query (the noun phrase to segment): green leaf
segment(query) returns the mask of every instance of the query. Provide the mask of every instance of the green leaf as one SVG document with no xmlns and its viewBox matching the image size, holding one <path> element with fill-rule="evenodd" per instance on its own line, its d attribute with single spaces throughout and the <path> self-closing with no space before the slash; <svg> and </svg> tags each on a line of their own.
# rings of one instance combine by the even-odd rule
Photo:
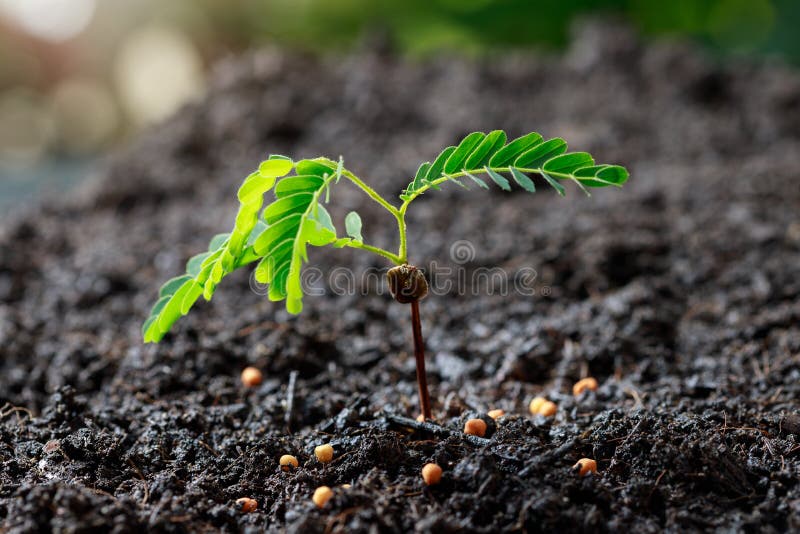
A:
<svg viewBox="0 0 800 534">
<path fill-rule="evenodd" d="M 169 295 L 158 298 L 160 299 L 155 303 L 150 312 L 150 316 L 158 316 L 172 296 L 173 295 Z"/>
<path fill-rule="evenodd" d="M 295 213 L 273 223 L 263 232 L 259 236 L 256 240 L 253 246 L 256 253 L 263 256 L 268 254 L 270 248 L 275 244 L 287 238 L 296 232 L 302 218 L 304 214 Z"/>
<path fill-rule="evenodd" d="M 189 289 L 184 296 L 181 303 L 181 315 L 186 315 L 190 310 L 197 300 L 203 291 L 203 286 L 196 282 L 197 281 L 192 281 L 191 285 Z"/>
<path fill-rule="evenodd" d="M 451 174 L 462 170 L 464 163 L 470 155 L 486 136 L 486 134 L 479 132 L 472 132 L 463 139 L 449 157 L 445 163 L 443 170 L 445 174 Z"/>
<path fill-rule="evenodd" d="M 214 252 L 221 248 L 230 237 L 230 233 L 224 233 L 213 236 L 209 243 L 208 252 Z"/>
<path fill-rule="evenodd" d="M 460 177 L 456 177 L 452 176 L 449 174 L 445 173 L 444 176 L 445 177 L 450 181 L 454 183 L 460 187 L 464 189 L 469 190 L 470 188 L 465 184 L 460 181 Z"/>
<path fill-rule="evenodd" d="M 312 218 L 321 224 L 325 228 L 327 229 L 335 235 L 337 233 L 331 217 L 329 213 L 325 207 L 318 204 L 316 208 L 318 212 Z"/>
<path fill-rule="evenodd" d="M 312 175 L 298 175 L 281 179 L 275 187 L 275 193 L 276 197 L 280 198 L 298 193 L 308 192 L 313 193 L 322 187 L 323 179 L 318 176 Z"/>
<path fill-rule="evenodd" d="M 287 238 L 271 249 L 268 255 L 263 257 L 260 261 L 255 270 L 255 274 L 256 280 L 260 283 L 272 283 L 276 273 L 276 268 L 282 265 L 290 259 L 295 239 Z"/>
<path fill-rule="evenodd" d="M 509 166 L 519 155 L 542 142 L 542 137 L 539 133 L 531 132 L 512 141 L 497 151 L 490 159 L 489 166 L 495 168 Z"/>
<path fill-rule="evenodd" d="M 237 195 L 241 204 L 249 204 L 254 202 L 265 193 L 272 188 L 277 178 L 270 176 L 264 176 L 257 172 L 254 172 L 247 178 L 239 189 Z"/>
<path fill-rule="evenodd" d="M 617 165 L 609 165 L 596 174 L 596 178 L 600 181 L 604 181 L 616 186 L 621 186 L 626 183 L 629 177 L 629 173 L 624 167 Z"/>
<path fill-rule="evenodd" d="M 302 233 L 301 238 L 305 240 L 309 245 L 320 247 L 331 243 L 336 240 L 336 233 L 322 223 L 313 216 L 309 216 L 304 222 L 304 225 L 301 231 Z M 305 254 L 304 248 L 302 258 L 303 262 L 308 260 Z"/>
<path fill-rule="evenodd" d="M 193 278 L 195 278 L 200 274 L 204 260 L 213 254 L 209 252 L 207 252 L 196 255 L 189 259 L 186 265 L 186 273 Z"/>
<path fill-rule="evenodd" d="M 557 173 L 570 174 L 574 171 L 580 168 L 594 165 L 594 160 L 592 156 L 585 152 L 568 153 L 551 158 L 544 163 L 543 168 L 546 172 Z"/>
<path fill-rule="evenodd" d="M 480 187 L 484 189 L 489 189 L 489 186 L 481 179 L 468 172 L 465 172 L 466 176 L 468 177 L 475 183 Z"/>
<path fill-rule="evenodd" d="M 534 193 L 536 190 L 534 182 L 526 175 L 515 168 L 511 166 L 510 171 L 515 181 L 524 189 L 529 192 Z"/>
<path fill-rule="evenodd" d="M 565 188 L 556 180 L 547 174 L 543 172 L 541 174 L 544 179 L 557 191 L 560 196 L 565 196 Z"/>
<path fill-rule="evenodd" d="M 291 159 L 281 156 L 269 156 L 271 157 L 259 165 L 258 173 L 265 178 L 272 178 L 272 179 L 284 176 L 292 170 L 293 164 Z"/>
<path fill-rule="evenodd" d="M 336 170 L 336 165 L 331 163 L 328 161 L 321 158 L 315 159 L 307 159 L 299 161 L 296 165 L 296 169 L 297 175 L 313 175 L 319 177 L 332 176 Z"/>
<path fill-rule="evenodd" d="M 506 191 L 510 191 L 511 189 L 509 182 L 506 178 L 494 171 L 488 167 L 485 167 L 485 170 L 492 180 L 502 189 Z"/>
<path fill-rule="evenodd" d="M 347 215 L 345 219 L 346 232 L 354 240 L 358 242 L 363 242 L 363 238 L 361 233 L 362 227 L 362 221 L 360 215 L 354 211 L 350 211 Z"/>
<path fill-rule="evenodd" d="M 557 155 L 564 153 L 567 149 L 567 144 L 562 138 L 553 138 L 526 151 L 516 158 L 513 165 L 518 168 L 540 168 L 543 163 Z"/>
<path fill-rule="evenodd" d="M 147 334 L 150 327 L 156 320 L 158 318 L 155 316 L 150 316 L 143 324 L 141 331 L 142 335 L 146 342 L 148 341 L 147 339 L 148 335 Z"/>
<path fill-rule="evenodd" d="M 282 197 L 270 204 L 264 209 L 262 217 L 268 224 L 272 224 L 281 219 L 291 214 L 304 212 L 314 198 L 314 193 L 304 192 Z"/>
<path fill-rule="evenodd" d="M 182 285 L 193 277 L 186 275 L 182 275 L 171 279 L 164 283 L 160 289 L 159 293 L 159 297 L 170 296 L 174 294 L 179 290 Z"/>
<path fill-rule="evenodd" d="M 172 295 L 158 316 L 158 328 L 161 333 L 166 333 L 171 327 L 181 316 L 181 311 L 184 298 L 189 294 L 196 283 L 193 279 L 189 279 Z"/>
<path fill-rule="evenodd" d="M 257 238 L 268 226 L 264 221 L 258 220 L 255 225 L 249 236 L 246 245 L 251 248 L 253 244 Z"/>
<path fill-rule="evenodd" d="M 414 178 L 406 189 L 406 193 L 412 193 L 418 189 L 422 185 L 423 181 L 431 167 L 431 162 L 423 162 L 418 168 Z"/>
<path fill-rule="evenodd" d="M 487 135 L 473 151 L 469 156 L 464 164 L 463 168 L 469 170 L 480 169 L 487 165 L 492 156 L 505 144 L 506 138 L 505 132 L 501 130 L 494 130 Z"/>
<path fill-rule="evenodd" d="M 431 165 L 426 174 L 425 179 L 431 181 L 440 177 L 443 171 L 446 162 L 452 153 L 456 150 L 456 146 L 449 146 L 440 153 Z"/>
</svg>

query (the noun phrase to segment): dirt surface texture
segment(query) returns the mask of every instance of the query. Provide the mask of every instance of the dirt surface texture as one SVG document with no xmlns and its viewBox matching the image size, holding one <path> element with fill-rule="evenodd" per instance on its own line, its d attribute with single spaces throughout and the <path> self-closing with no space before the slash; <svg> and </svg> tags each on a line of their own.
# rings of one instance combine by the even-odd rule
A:
<svg viewBox="0 0 800 534">
<path fill-rule="evenodd" d="M 315 59 L 266 49 L 218 65 L 206 98 L 146 133 L 78 192 L 2 219 L 0 238 L 0 532 L 171 531 L 403 532 L 598 531 L 799 531 L 800 515 L 800 75 L 781 64 L 739 60 L 715 61 L 683 42 L 643 43 L 624 26 L 596 22 L 583 25 L 564 54 L 496 57 L 475 62 L 445 57 L 415 64 L 376 47 L 342 58 Z M 471 131 L 500 128 L 515 136 L 533 130 L 567 139 L 571 147 L 628 167 L 633 177 L 622 190 L 597 190 L 590 199 L 572 186 L 563 200 L 542 182 L 537 193 L 471 190 L 450 186 L 426 194 L 409 209 L 410 259 L 423 267 L 433 261 L 469 277 L 479 269 L 496 266 L 509 273 L 535 269 L 535 292 L 443 289 L 421 302 L 435 425 L 420 425 L 408 308 L 358 281 L 354 292 L 306 297 L 304 313 L 296 317 L 250 288 L 248 271 L 227 278 L 211 302 L 198 305 L 160 345 L 142 345 L 140 327 L 163 281 L 182 272 L 186 259 L 206 248 L 210 235 L 230 230 L 240 181 L 269 153 L 338 158 L 382 193 L 395 198 L 420 163 Z M 396 225 L 361 193 L 341 183 L 333 190 L 333 216 L 342 234 L 344 213 L 358 208 L 368 242 L 395 249 Z M 309 259 L 326 274 L 343 265 L 357 274 L 390 267 L 377 256 L 350 249 L 314 248 Z M 464 437 L 463 422 L 497 407 L 506 411 L 481 440 Z M 529 414 L 527 403 L 540 394 L 558 404 L 553 418 Z M 238 377 L 248 364 L 263 370 L 263 384 L 246 390 Z M 419 472 L 428 461 L 442 466 L 441 484 L 426 487 Z M 585 375 L 597 378 L 600 388 L 574 397 L 571 386 Z M 572 467 L 583 456 L 597 460 L 598 473 L 581 478 Z M 314 446 L 331 443 L 335 459 L 325 466 L 314 459 Z M 334 497 L 320 509 L 311 500 L 316 487 L 331 486 Z M 284 472 L 277 463 L 284 453 L 296 456 L 300 467 Z M 244 496 L 258 501 L 255 511 L 245 514 L 235 502 Z M 450 250 L 461 241 L 466 257 Z"/>
</svg>

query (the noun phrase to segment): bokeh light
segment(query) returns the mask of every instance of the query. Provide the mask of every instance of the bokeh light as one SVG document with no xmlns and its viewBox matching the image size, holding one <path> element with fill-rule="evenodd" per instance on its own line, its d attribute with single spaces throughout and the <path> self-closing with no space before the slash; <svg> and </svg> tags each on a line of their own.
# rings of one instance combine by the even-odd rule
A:
<svg viewBox="0 0 800 534">
<path fill-rule="evenodd" d="M 17 165 L 30 165 L 43 157 L 49 147 L 55 131 L 55 122 L 51 112 L 39 96 L 32 92 L 19 89 L 7 91 L 0 95 L 0 161 L 6 164 Z"/>
<path fill-rule="evenodd" d="M 99 81 L 88 78 L 75 77 L 59 83 L 52 95 L 52 105 L 57 124 L 59 146 L 67 152 L 74 154 L 90 154 L 99 150 L 108 145 L 118 128 L 119 124 L 118 110 L 111 89 Z"/>
<path fill-rule="evenodd" d="M 95 0 L 0 0 L 0 11 L 29 34 L 48 41 L 61 42 L 73 38 L 82 32 L 89 24 L 95 11 L 96 5 Z"/>
<path fill-rule="evenodd" d="M 125 109 L 134 122 L 141 125 L 151 123 L 164 118 L 180 106 L 201 92 L 204 78 L 201 58 L 189 39 L 178 30 L 164 26 L 148 26 L 137 30 L 126 38 L 114 66 L 114 75 L 117 89 Z"/>
</svg>

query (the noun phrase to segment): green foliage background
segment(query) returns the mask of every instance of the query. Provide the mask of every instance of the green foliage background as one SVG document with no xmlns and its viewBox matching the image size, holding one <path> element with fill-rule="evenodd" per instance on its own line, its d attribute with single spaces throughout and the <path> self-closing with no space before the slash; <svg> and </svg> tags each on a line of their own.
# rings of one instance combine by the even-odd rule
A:
<svg viewBox="0 0 800 534">
<path fill-rule="evenodd" d="M 671 34 L 696 37 L 717 50 L 726 52 L 779 53 L 797 62 L 800 56 L 800 1 L 791 0 L 272 0 L 243 0 L 236 9 L 220 10 L 226 25 L 243 39 L 278 41 L 313 50 L 327 50 L 351 46 L 370 28 L 384 30 L 401 50 L 413 54 L 424 54 L 443 49 L 472 53 L 498 48 L 544 45 L 556 47 L 566 42 L 570 22 L 577 16 L 594 13 L 608 13 L 629 20 L 646 34 L 655 35 Z M 204 0 L 213 4 L 221 0 Z"/>
</svg>

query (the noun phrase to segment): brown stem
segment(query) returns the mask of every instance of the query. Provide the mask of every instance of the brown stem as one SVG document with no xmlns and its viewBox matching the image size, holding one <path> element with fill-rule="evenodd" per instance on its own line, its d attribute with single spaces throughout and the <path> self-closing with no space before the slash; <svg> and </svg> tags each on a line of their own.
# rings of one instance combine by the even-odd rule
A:
<svg viewBox="0 0 800 534">
<path fill-rule="evenodd" d="M 425 367 L 424 342 L 422 336 L 418 299 L 411 302 L 412 327 L 414 342 L 414 348 L 416 363 L 416 372 L 418 384 L 421 409 L 421 413 L 425 420 L 432 419 L 429 394 L 427 383 Z"/>
</svg>

